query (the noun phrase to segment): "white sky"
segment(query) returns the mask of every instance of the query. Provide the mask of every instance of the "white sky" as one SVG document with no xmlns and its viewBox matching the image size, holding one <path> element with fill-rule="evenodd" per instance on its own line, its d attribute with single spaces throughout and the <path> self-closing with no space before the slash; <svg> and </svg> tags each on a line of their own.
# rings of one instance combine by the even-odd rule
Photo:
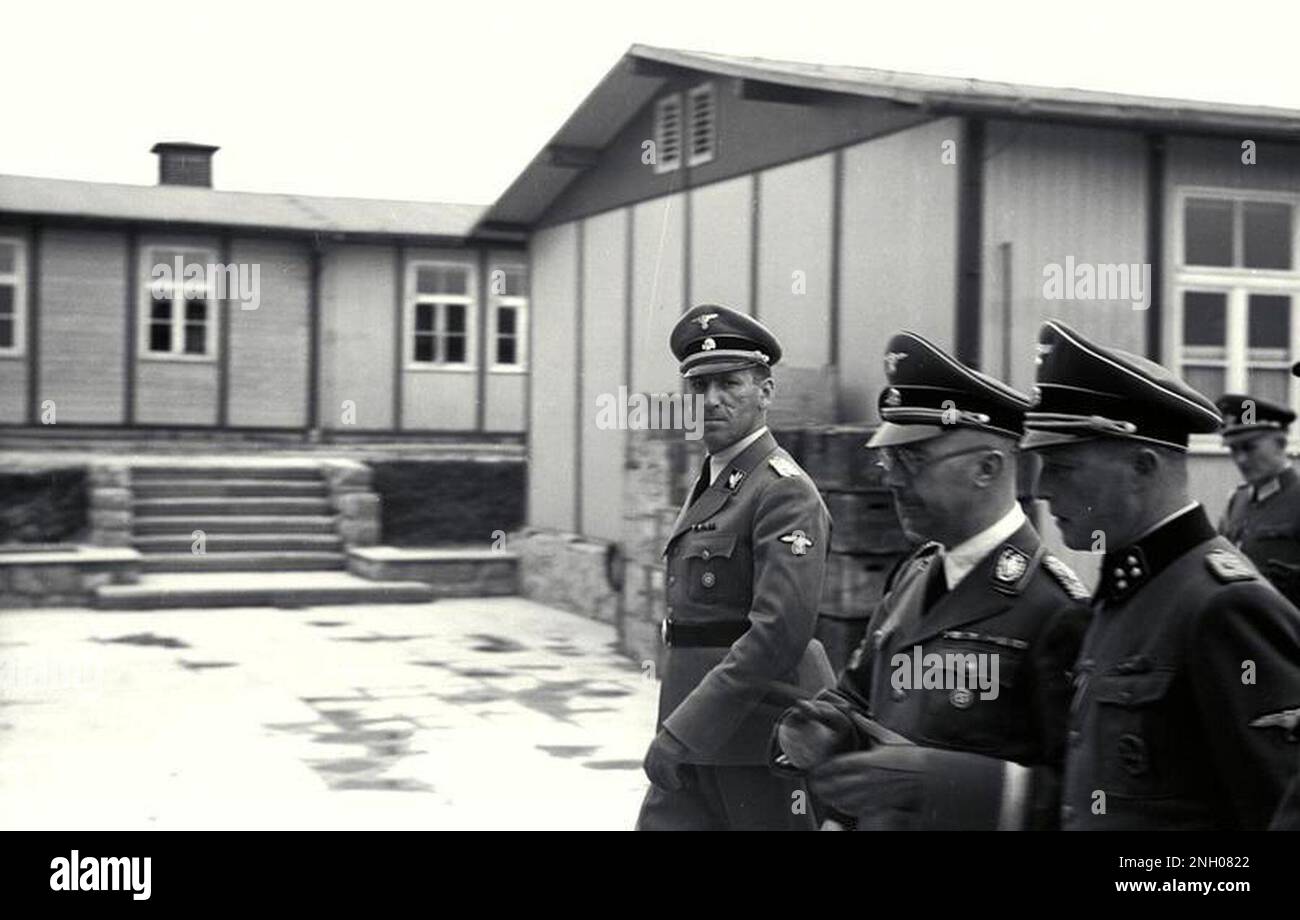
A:
<svg viewBox="0 0 1300 920">
<path fill-rule="evenodd" d="M 423 4 L 376 0 L 336 5 L 262 0 L 83 3 L 32 0 L 5 10 L 0 58 L 0 173 L 153 184 L 156 158 L 147 151 L 159 139 L 220 144 L 214 167 L 215 185 L 223 189 L 487 203 L 501 193 L 631 43 L 641 43 L 757 56 L 1300 109 L 1300 3 L 1253 0 L 1209 3 L 1098 0 L 1058 5 L 1010 0 L 824 2 L 820 0 L 662 0 L 640 3 L 498 0 Z"/>
</svg>

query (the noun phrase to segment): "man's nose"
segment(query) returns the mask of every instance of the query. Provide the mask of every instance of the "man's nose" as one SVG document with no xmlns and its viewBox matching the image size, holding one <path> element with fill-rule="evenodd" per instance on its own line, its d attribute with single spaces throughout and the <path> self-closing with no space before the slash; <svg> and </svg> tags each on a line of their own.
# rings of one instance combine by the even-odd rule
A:
<svg viewBox="0 0 1300 920">
<path fill-rule="evenodd" d="M 705 404 L 710 407 L 715 407 L 721 404 L 722 388 L 718 383 L 711 381 L 707 386 L 704 392 Z"/>
</svg>

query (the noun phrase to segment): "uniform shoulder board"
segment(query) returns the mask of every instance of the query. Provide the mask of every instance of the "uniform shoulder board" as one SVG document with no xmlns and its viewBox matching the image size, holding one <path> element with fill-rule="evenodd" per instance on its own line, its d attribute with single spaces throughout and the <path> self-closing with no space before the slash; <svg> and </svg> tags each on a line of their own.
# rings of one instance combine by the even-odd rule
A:
<svg viewBox="0 0 1300 920">
<path fill-rule="evenodd" d="M 796 463 L 790 459 L 779 455 L 775 455 L 769 458 L 769 463 L 775 472 L 782 477 L 796 477 L 802 475 L 802 472 Z"/>
<path fill-rule="evenodd" d="M 1254 569 L 1237 554 L 1224 549 L 1216 549 L 1208 553 L 1205 558 L 1206 565 L 1212 574 L 1222 582 L 1227 583 L 1254 580 L 1258 577 Z"/>
<path fill-rule="evenodd" d="M 1043 556 L 1042 565 L 1056 580 L 1071 599 L 1078 601 L 1090 600 L 1092 595 L 1086 586 L 1065 562 L 1049 553 Z"/>
</svg>

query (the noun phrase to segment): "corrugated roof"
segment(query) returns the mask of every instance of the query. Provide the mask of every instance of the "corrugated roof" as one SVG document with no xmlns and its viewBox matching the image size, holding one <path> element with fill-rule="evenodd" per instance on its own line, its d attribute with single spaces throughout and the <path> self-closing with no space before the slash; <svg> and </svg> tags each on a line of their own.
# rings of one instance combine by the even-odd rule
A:
<svg viewBox="0 0 1300 920">
<path fill-rule="evenodd" d="M 142 186 L 6 175 L 0 175 L 0 212 L 131 221 L 276 229 L 339 234 L 467 238 L 487 208 L 477 205 L 240 192 L 176 185 Z"/>
<path fill-rule="evenodd" d="M 1259 138 L 1300 139 L 1300 110 L 1192 101 L 1065 88 L 1055 88 L 897 72 L 862 67 L 791 62 L 637 45 L 633 45 L 579 106 L 551 140 L 483 216 L 484 225 L 530 225 L 544 216 L 545 212 L 578 173 L 575 169 L 557 167 L 546 152 L 551 146 L 604 147 L 666 81 L 633 67 L 638 61 L 818 92 L 843 94 L 888 100 L 941 115 L 964 114 L 1103 123 L 1155 131 L 1207 133 Z"/>
</svg>

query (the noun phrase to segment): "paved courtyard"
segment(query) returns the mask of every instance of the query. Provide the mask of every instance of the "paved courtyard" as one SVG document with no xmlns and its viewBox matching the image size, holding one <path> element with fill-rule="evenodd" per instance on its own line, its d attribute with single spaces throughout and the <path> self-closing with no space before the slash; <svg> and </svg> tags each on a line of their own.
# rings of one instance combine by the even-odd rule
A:
<svg viewBox="0 0 1300 920">
<path fill-rule="evenodd" d="M 639 764 L 652 731 L 657 685 L 650 672 L 615 653 L 613 628 L 515 597 L 416 604 L 119 612 L 61 609 L 0 612 L 0 829 L 90 829 L 612 829 L 631 828 L 646 783 Z"/>
</svg>

